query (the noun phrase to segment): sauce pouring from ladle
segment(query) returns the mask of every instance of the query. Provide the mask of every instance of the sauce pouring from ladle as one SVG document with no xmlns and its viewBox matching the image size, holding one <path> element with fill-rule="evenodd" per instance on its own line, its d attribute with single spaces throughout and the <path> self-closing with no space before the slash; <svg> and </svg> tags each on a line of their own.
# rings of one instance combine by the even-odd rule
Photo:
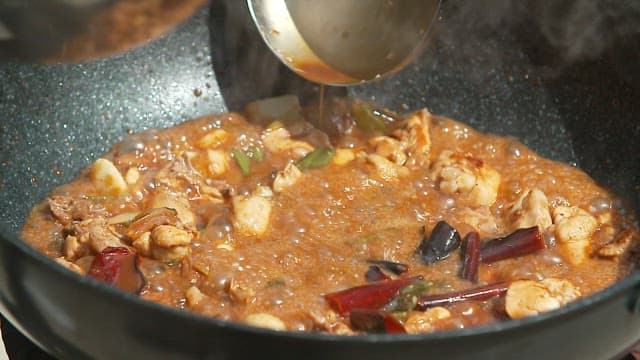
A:
<svg viewBox="0 0 640 360">
<path fill-rule="evenodd" d="M 428 31 L 439 8 L 440 0 L 247 0 L 252 17 L 266 43 L 282 62 L 302 77 L 319 84 L 344 86 L 362 83 L 387 77 L 399 71 L 417 57 L 426 44 Z"/>
</svg>

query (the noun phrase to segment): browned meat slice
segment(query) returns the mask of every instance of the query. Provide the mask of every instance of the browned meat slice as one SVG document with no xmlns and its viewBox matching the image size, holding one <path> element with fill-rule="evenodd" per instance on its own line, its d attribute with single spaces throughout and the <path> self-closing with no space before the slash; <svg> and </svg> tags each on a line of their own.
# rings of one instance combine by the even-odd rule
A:
<svg viewBox="0 0 640 360">
<path fill-rule="evenodd" d="M 92 217 L 105 215 L 104 214 L 106 210 L 101 204 L 97 204 L 85 198 L 75 198 L 70 196 L 58 195 L 47 198 L 48 205 L 53 215 L 62 225 L 66 227 L 74 221 L 81 221 Z"/>
<path fill-rule="evenodd" d="M 71 229 L 71 234 L 66 238 L 65 245 L 65 257 L 69 262 L 90 252 L 94 253 L 98 253 L 108 247 L 120 247 L 124 246 L 117 232 L 112 229 L 104 218 L 93 218 L 73 224 Z"/>
</svg>

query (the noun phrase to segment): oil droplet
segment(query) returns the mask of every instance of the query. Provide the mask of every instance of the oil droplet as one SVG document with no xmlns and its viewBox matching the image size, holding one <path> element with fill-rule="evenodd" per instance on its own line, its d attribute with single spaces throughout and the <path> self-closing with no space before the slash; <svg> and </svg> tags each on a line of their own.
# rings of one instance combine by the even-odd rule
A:
<svg viewBox="0 0 640 360">
<path fill-rule="evenodd" d="M 193 92 L 194 96 L 199 97 L 201 96 L 203 92 L 202 91 L 201 89 L 197 88 L 193 90 Z"/>
</svg>

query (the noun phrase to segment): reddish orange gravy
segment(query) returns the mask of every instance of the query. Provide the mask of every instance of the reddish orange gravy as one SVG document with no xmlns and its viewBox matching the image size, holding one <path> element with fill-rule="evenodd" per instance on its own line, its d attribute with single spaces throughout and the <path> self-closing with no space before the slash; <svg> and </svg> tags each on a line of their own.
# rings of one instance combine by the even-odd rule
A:
<svg viewBox="0 0 640 360">
<path fill-rule="evenodd" d="M 323 83 L 328 84 L 350 84 L 359 81 L 323 63 L 313 61 L 297 60 L 292 63 L 292 65 L 294 70 L 301 76 L 312 81 L 322 80 Z"/>
<path fill-rule="evenodd" d="M 578 168 L 543 158 L 513 139 L 482 134 L 461 123 L 440 117 L 429 117 L 430 148 L 427 162 L 420 166 L 408 166 L 409 170 L 396 178 L 385 177 L 365 156 L 377 152 L 370 139 L 382 133 L 366 133 L 352 125 L 341 138 L 333 139 L 333 146 L 339 150 L 332 162 L 319 168 L 305 170 L 296 183 L 267 198 L 272 207 L 265 232 L 258 235 L 242 231 L 232 198 L 253 193 L 258 186 L 274 187 L 274 173 L 300 157 L 295 150 L 273 150 L 266 145 L 265 129 L 249 123 L 239 114 L 222 114 L 189 121 L 170 129 L 154 130 L 130 136 L 105 155 L 123 176 L 133 171 L 126 190 L 117 196 L 108 195 L 97 185 L 89 167 L 76 180 L 52 190 L 51 195 L 88 200 L 95 217 L 111 219 L 120 214 L 138 214 L 150 208 L 161 192 L 174 192 L 184 199 L 194 219 L 192 230 L 196 235 L 187 246 L 188 254 L 179 260 L 162 262 L 155 254 L 141 256 L 140 268 L 147 282 L 140 295 L 144 299 L 226 320 L 247 321 L 255 325 L 299 331 L 322 331 L 351 334 L 348 319 L 338 316 L 327 304 L 322 295 L 365 283 L 366 259 L 386 259 L 409 265 L 409 272 L 401 276 L 422 275 L 434 285 L 426 293 L 444 293 L 478 286 L 460 278 L 460 249 L 446 259 L 427 266 L 415 256 L 423 228 L 431 230 L 437 221 L 446 220 L 462 235 L 478 229 L 483 240 L 505 235 L 514 229 L 509 208 L 526 189 L 537 188 L 547 196 L 550 207 L 577 206 L 598 220 L 598 226 L 589 241 L 592 253 L 613 240 L 623 228 L 634 230 L 629 219 L 622 216 L 615 198 Z M 552 226 L 544 231 L 548 248 L 531 254 L 480 266 L 479 285 L 500 281 L 537 280 L 554 277 L 570 281 L 585 297 L 613 283 L 628 273 L 631 265 L 625 257 L 587 256 L 583 263 L 575 266 L 559 243 Z M 476 159 L 475 166 L 491 166 L 501 177 L 496 200 L 489 206 L 475 206 L 464 194 L 442 192 L 442 183 L 431 174 L 435 162 L 445 149 Z M 74 236 L 73 227 L 86 218 L 79 214 L 64 226 L 45 201 L 33 208 L 22 233 L 23 239 L 52 258 L 64 257 L 69 236 Z M 416 332 L 425 332 L 470 327 L 505 320 L 504 298 L 481 301 L 471 301 L 444 306 L 451 316 L 434 320 Z M 237 149 L 254 152 L 249 175 L 245 175 L 232 157 L 227 170 L 216 176 L 207 158 L 209 150 L 227 156 Z M 201 182 L 196 186 L 185 174 L 174 175 L 173 182 L 158 180 L 161 173 L 187 158 Z M 86 248 L 67 260 L 86 272 L 97 252 Z M 125 246 L 141 252 L 126 234 L 127 221 L 109 225 Z M 226 140 L 208 142 L 203 139 L 221 128 L 228 134 Z M 267 314 L 280 320 L 274 327 L 272 317 L 262 323 L 251 315 Z M 355 153 L 355 158 L 343 163 L 337 160 L 345 151 Z M 218 189 L 222 197 L 208 195 L 204 185 Z M 254 154 L 259 147 L 261 159 Z"/>
</svg>

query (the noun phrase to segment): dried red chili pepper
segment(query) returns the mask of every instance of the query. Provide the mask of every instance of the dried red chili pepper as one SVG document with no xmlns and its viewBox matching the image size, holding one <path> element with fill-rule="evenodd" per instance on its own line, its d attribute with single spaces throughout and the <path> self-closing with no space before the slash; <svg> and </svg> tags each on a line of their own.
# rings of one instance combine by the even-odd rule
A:
<svg viewBox="0 0 640 360">
<path fill-rule="evenodd" d="M 503 282 L 493 284 L 445 294 L 429 295 L 419 297 L 417 301 L 416 310 L 424 310 L 430 307 L 472 300 L 487 300 L 493 297 L 499 296 L 505 293 L 508 287 L 508 283 Z"/>
<path fill-rule="evenodd" d="M 477 283 L 478 279 L 478 274 L 480 259 L 480 237 L 478 233 L 474 231 L 467 234 L 464 239 L 462 247 L 463 251 L 463 264 L 461 273 L 461 277 L 474 283 Z"/>
<path fill-rule="evenodd" d="M 391 272 L 396 275 L 400 275 L 403 273 L 407 272 L 409 268 L 408 265 L 396 262 L 385 260 L 380 260 L 368 259 L 367 262 L 374 265 L 377 265 Z"/>
<path fill-rule="evenodd" d="M 485 243 L 480 250 L 480 255 L 482 263 L 490 263 L 501 260 L 525 255 L 545 248 L 545 243 L 538 226 L 520 229 L 504 237 L 491 240 Z"/>
<path fill-rule="evenodd" d="M 375 265 L 370 265 L 365 275 L 365 279 L 369 282 L 377 282 L 381 281 L 388 280 L 391 278 L 383 272 L 379 267 Z"/>
<path fill-rule="evenodd" d="M 460 244 L 460 237 L 456 229 L 444 221 L 439 221 L 433 229 L 431 233 L 427 238 L 426 233 L 418 247 L 418 255 L 423 262 L 427 264 L 431 264 L 449 257 L 450 252 L 458 248 Z"/>
<path fill-rule="evenodd" d="M 418 280 L 422 280 L 422 276 L 391 280 L 365 285 L 355 287 L 324 295 L 325 299 L 335 311 L 344 316 L 354 309 L 361 309 L 378 310 L 388 302 L 393 297 L 397 294 L 400 289 Z"/>
<path fill-rule="evenodd" d="M 88 271 L 88 275 L 98 280 L 114 286 L 122 290 L 138 294 L 145 284 L 144 276 L 138 268 L 138 255 L 125 247 L 107 247 L 95 257 Z"/>
</svg>

